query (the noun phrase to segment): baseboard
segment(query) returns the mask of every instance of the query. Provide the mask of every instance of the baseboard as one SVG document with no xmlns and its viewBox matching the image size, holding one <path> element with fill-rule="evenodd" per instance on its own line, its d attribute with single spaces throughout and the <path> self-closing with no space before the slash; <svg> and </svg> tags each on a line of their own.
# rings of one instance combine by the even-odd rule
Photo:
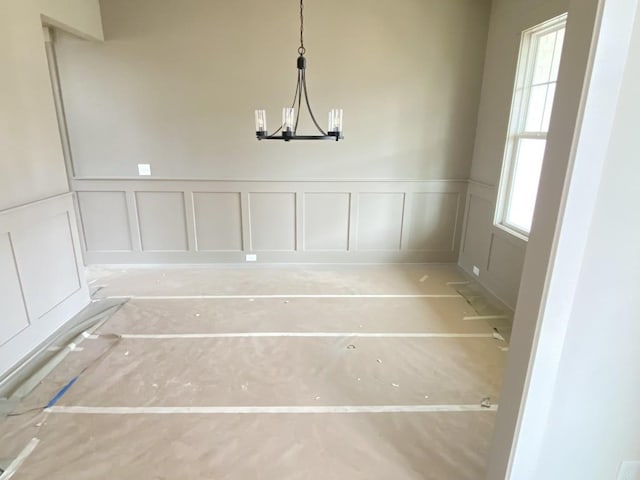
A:
<svg viewBox="0 0 640 480">
<path fill-rule="evenodd" d="M 483 294 L 493 303 L 502 310 L 504 310 L 513 314 L 515 311 L 515 304 L 513 307 L 506 302 L 490 288 L 482 282 L 480 278 L 475 275 L 464 268 L 462 265 L 458 264 L 460 270 L 466 278 L 478 285 Z"/>
</svg>

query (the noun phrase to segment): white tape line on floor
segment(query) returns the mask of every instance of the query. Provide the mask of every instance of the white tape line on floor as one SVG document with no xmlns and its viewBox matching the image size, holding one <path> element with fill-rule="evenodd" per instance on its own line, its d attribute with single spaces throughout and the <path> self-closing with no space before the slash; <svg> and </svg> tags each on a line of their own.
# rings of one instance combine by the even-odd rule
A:
<svg viewBox="0 0 640 480">
<path fill-rule="evenodd" d="M 123 415 L 136 415 L 145 414 L 160 415 L 183 414 L 291 414 L 346 413 L 426 413 L 449 412 L 488 412 L 497 410 L 497 404 L 486 407 L 476 404 L 444 405 L 372 405 L 350 406 L 219 406 L 183 407 L 98 407 L 76 406 L 55 406 L 45 411 L 56 414 Z"/>
<path fill-rule="evenodd" d="M 33 438 L 27 445 L 0 476 L 0 480 L 8 480 L 14 476 L 14 475 L 27 458 L 32 453 L 39 443 L 39 439 Z"/>
<path fill-rule="evenodd" d="M 120 337 L 126 339 L 203 339 L 226 338 L 276 337 L 304 337 L 308 338 L 321 337 L 325 337 L 334 338 L 338 337 L 355 338 L 491 338 L 495 335 L 492 333 L 368 333 L 346 332 L 247 332 L 245 333 L 192 333 L 170 334 L 119 334 Z M 91 339 L 97 339 L 100 335 L 92 335 Z"/>
<path fill-rule="evenodd" d="M 508 319 L 512 316 L 500 314 L 502 315 L 483 315 L 469 316 L 465 316 L 464 315 L 463 320 L 482 320 L 503 319 Z"/>
<path fill-rule="evenodd" d="M 167 296 L 155 295 L 151 296 L 143 295 L 121 296 L 107 296 L 108 299 L 158 300 L 183 300 L 206 299 L 218 300 L 219 299 L 303 299 L 307 298 L 314 299 L 330 299 L 353 298 L 462 298 L 461 295 L 455 294 L 275 294 L 271 295 L 173 295 Z"/>
</svg>

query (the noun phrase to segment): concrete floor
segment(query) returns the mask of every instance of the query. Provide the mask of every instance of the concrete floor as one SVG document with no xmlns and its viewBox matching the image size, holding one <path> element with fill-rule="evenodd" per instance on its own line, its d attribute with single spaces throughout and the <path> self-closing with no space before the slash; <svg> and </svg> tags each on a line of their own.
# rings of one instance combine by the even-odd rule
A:
<svg viewBox="0 0 640 480">
<path fill-rule="evenodd" d="M 12 479 L 329 479 L 417 479 L 476 480 L 483 477 L 506 356 L 507 343 L 494 337 L 493 319 L 474 309 L 456 288 L 465 280 L 455 267 L 443 265 L 390 265 L 382 266 L 191 267 L 122 269 L 102 268 L 90 271 L 97 298 L 132 297 L 91 339 L 69 355 L 19 406 L 18 412 L 45 405 L 62 386 L 89 366 L 52 409 L 8 418 L 0 423 L 0 458 L 15 458 L 34 437 L 40 441 Z M 491 407 L 480 406 L 485 397 L 491 397 Z"/>
</svg>

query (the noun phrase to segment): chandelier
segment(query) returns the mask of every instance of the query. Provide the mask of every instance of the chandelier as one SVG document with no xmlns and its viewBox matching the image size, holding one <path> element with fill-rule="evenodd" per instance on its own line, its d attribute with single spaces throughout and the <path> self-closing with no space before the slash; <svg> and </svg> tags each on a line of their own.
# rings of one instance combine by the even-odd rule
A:
<svg viewBox="0 0 640 480">
<path fill-rule="evenodd" d="M 297 68 L 297 82 L 292 106 L 283 108 L 281 126 L 270 135 L 267 130 L 266 110 L 255 110 L 256 135 L 258 140 L 283 140 L 287 142 L 293 140 L 333 140 L 337 141 L 344 138 L 342 134 L 343 109 L 333 109 L 329 112 L 328 121 L 328 128 L 326 132 L 321 128 L 312 111 L 308 96 L 306 80 L 306 63 L 304 41 L 303 37 L 304 29 L 303 0 L 300 0 L 300 45 L 298 49 Z M 304 104 L 319 134 L 309 135 L 298 135 L 298 128 L 304 98 Z"/>
</svg>

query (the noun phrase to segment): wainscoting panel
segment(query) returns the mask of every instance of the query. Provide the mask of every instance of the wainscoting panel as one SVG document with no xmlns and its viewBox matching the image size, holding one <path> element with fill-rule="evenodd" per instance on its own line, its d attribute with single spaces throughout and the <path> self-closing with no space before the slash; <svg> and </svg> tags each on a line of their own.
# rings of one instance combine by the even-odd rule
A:
<svg viewBox="0 0 640 480">
<path fill-rule="evenodd" d="M 0 235 L 0 303 L 2 306 L 2 315 L 3 319 L 0 331 L 0 347 L 21 331 L 29 326 L 29 321 L 23 297 L 18 273 L 10 237 L 8 233 L 4 233 Z"/>
<path fill-rule="evenodd" d="M 347 251 L 349 245 L 350 193 L 305 193 L 304 198 L 304 250 L 309 251 Z"/>
<path fill-rule="evenodd" d="M 526 241 L 512 235 L 494 224 L 494 216 L 497 192 L 495 187 L 471 181 L 469 185 L 462 238 L 462 247 L 459 264 L 464 270 L 473 276 L 473 266 L 478 267 L 480 272 L 477 281 L 510 308 L 515 309 L 526 248 Z"/>
<path fill-rule="evenodd" d="M 34 225 L 11 232 L 16 261 L 19 266 L 20 277 L 23 283 L 23 292 L 27 304 L 30 317 L 37 319 L 62 302 L 67 298 L 80 289 L 81 285 L 77 267 L 70 223 L 68 212 L 64 212 L 43 220 Z"/>
<path fill-rule="evenodd" d="M 83 223 L 83 237 L 85 249 L 89 251 L 132 251 L 131 235 L 129 229 L 126 196 L 125 192 L 83 192 L 78 194 L 79 207 L 82 217 L 87 220 Z"/>
<path fill-rule="evenodd" d="M 411 207 L 407 215 L 407 248 L 417 250 L 426 249 L 436 251 L 456 251 L 457 230 L 459 230 L 459 222 L 451 220 L 458 219 L 461 206 L 461 195 L 456 192 L 435 193 L 419 192 L 411 195 Z"/>
<path fill-rule="evenodd" d="M 358 248 L 362 250 L 400 250 L 401 246 L 405 193 L 361 193 L 359 197 L 358 218 Z"/>
<path fill-rule="evenodd" d="M 71 187 L 77 191 L 82 204 L 94 194 L 117 193 L 122 213 L 122 192 L 125 192 L 128 221 L 111 226 L 110 241 L 99 250 L 92 248 L 100 243 L 87 241 L 84 260 L 89 264 L 124 264 L 245 262 L 245 253 L 256 253 L 258 262 L 457 262 L 463 216 L 463 202 L 468 182 L 453 180 L 414 181 L 394 180 L 364 181 L 323 180 L 319 181 L 175 180 L 153 179 L 74 179 Z M 100 231 L 99 208 L 80 208 L 84 229 Z M 132 251 L 114 251 L 113 246 L 120 235 L 128 235 Z"/>
<path fill-rule="evenodd" d="M 276 192 L 259 193 L 251 192 L 249 196 L 250 226 L 250 243 L 252 251 L 296 251 L 296 194 Z"/>
<path fill-rule="evenodd" d="M 492 201 L 475 194 L 470 194 L 468 198 L 468 210 L 462 255 L 466 259 L 477 261 L 473 265 L 480 269 L 481 274 L 486 271 L 490 246 L 492 224 L 494 205 Z"/>
<path fill-rule="evenodd" d="M 242 251 L 242 227 L 241 196 L 239 192 L 222 193 L 216 192 L 194 192 L 193 196 L 196 248 L 199 252 L 214 251 Z"/>
<path fill-rule="evenodd" d="M 496 283 L 507 298 L 513 299 L 517 298 L 520 277 L 522 273 L 524 258 L 524 251 L 517 241 L 512 240 L 507 237 L 508 234 L 501 235 L 493 233 L 491 237 L 491 244 L 489 252 L 489 258 L 487 270 Z"/>
<path fill-rule="evenodd" d="M 136 192 L 136 202 L 141 239 L 142 250 L 152 252 L 164 252 L 187 251 L 188 247 L 184 192 L 149 191 L 147 192 Z"/>
<path fill-rule="evenodd" d="M 0 304 L 2 308 L 2 324 L 0 330 L 0 380 L 15 366 L 39 347 L 50 336 L 90 302 L 89 294 L 82 270 L 81 245 L 76 222 L 73 194 L 67 193 L 0 212 Z"/>
</svg>

